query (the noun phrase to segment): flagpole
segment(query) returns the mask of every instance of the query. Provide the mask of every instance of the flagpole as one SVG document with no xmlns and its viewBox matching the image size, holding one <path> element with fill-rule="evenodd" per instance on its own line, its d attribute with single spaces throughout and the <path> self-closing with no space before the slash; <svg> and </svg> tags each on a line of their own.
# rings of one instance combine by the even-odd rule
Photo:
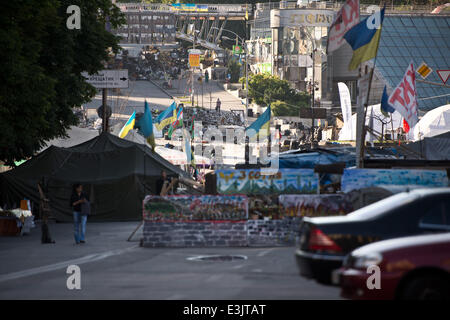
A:
<svg viewBox="0 0 450 320">
<path fill-rule="evenodd" d="M 373 67 L 371 71 L 368 86 L 367 95 L 363 105 L 363 112 L 364 116 L 362 120 L 362 130 L 360 139 L 359 152 L 358 151 L 358 145 L 357 148 L 357 162 L 356 164 L 358 168 L 363 168 L 364 166 L 365 141 L 365 138 L 367 130 L 365 123 L 367 114 L 367 110 L 372 82 L 378 54 L 379 44 L 381 38 L 382 30 L 382 22 L 380 28 L 380 34 L 377 41 L 377 51 L 374 60 Z M 360 71 L 360 77 L 362 73 L 362 67 L 361 69 L 362 64 L 360 64 Z M 361 122 L 360 125 L 361 127 Z"/>
<path fill-rule="evenodd" d="M 394 133 L 393 120 L 392 113 L 390 113 L 391 125 L 391 133 L 392 137 L 391 135 L 391 140 L 394 141 Z"/>
<path fill-rule="evenodd" d="M 144 188 L 144 198 L 145 200 L 146 192 L 146 159 L 145 149 L 146 147 L 146 139 L 144 135 L 143 146 L 143 152 L 144 170 L 144 176 L 143 180 Z M 144 115 L 145 113 L 145 105 L 144 103 Z"/>
</svg>

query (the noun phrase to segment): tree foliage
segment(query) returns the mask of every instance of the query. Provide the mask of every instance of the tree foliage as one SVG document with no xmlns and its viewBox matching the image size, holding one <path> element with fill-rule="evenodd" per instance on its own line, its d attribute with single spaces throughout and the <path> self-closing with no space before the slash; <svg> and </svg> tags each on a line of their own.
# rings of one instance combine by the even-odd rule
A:
<svg viewBox="0 0 450 320">
<path fill-rule="evenodd" d="M 230 59 L 227 66 L 228 68 L 228 72 L 231 76 L 231 82 L 234 83 L 239 81 L 239 79 L 241 67 L 242 66 L 237 59 Z"/>
<path fill-rule="evenodd" d="M 310 96 L 303 92 L 298 92 L 290 87 L 289 81 L 279 79 L 278 77 L 266 74 L 256 74 L 249 77 L 249 97 L 253 99 L 255 103 L 265 106 L 275 103 L 278 100 L 277 105 L 279 105 L 279 110 L 284 110 L 289 107 L 293 110 L 286 113 L 291 114 L 299 114 L 299 108 L 308 106 L 310 100 Z M 245 81 L 242 77 L 240 81 Z"/>
<path fill-rule="evenodd" d="M 118 8 L 112 5 L 111 0 L 29 0 L 27 1 L 8 1 L 2 4 L 0 15 L 0 62 L 0 80 L 2 84 L 0 88 L 0 160 L 8 164 L 31 156 L 43 146 L 45 141 L 64 136 L 67 129 L 77 123 L 72 108 L 87 102 L 95 95 L 95 88 L 87 84 L 81 75 L 83 71 L 94 73 L 103 68 L 103 62 L 108 59 L 108 49 L 115 53 L 119 48 L 117 37 L 104 29 L 108 18 L 112 27 L 116 27 L 125 21 Z M 70 15 L 66 11 L 69 5 L 78 5 L 81 10 L 81 30 L 69 30 L 66 26 L 66 20 Z"/>
<path fill-rule="evenodd" d="M 277 100 L 277 101 L 271 103 L 272 114 L 275 116 L 299 116 L 299 107 L 286 104 L 284 101 Z"/>
</svg>

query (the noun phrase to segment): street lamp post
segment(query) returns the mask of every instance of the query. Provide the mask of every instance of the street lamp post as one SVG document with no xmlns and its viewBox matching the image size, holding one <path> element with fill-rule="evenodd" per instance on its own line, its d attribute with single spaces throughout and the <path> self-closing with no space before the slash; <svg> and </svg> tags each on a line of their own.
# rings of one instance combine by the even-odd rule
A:
<svg viewBox="0 0 450 320">
<path fill-rule="evenodd" d="M 315 98 L 315 50 L 313 46 L 312 59 L 312 83 L 311 90 L 312 88 L 311 107 L 312 126 L 312 130 L 314 134 L 314 116 Z"/>
<path fill-rule="evenodd" d="M 311 147 L 313 147 L 314 135 L 314 123 L 315 119 L 314 118 L 315 96 L 315 59 L 316 47 L 315 42 L 311 35 L 306 31 L 302 29 L 301 28 L 302 35 L 307 37 L 311 42 L 312 46 L 312 56 L 311 54 L 312 62 L 312 71 L 311 92 L 311 121 L 312 119 L 311 128 Z"/>
<path fill-rule="evenodd" d="M 195 100 L 194 89 L 194 68 L 196 67 L 192 67 L 191 74 L 191 103 L 193 108 L 195 105 L 194 98 Z M 193 39 L 193 50 L 195 50 L 195 45 L 196 37 L 195 32 L 194 30 Z"/>
<path fill-rule="evenodd" d="M 223 31 L 226 31 L 236 36 L 236 39 L 240 39 L 239 40 L 242 44 L 244 49 L 245 63 L 245 70 L 246 90 L 246 98 L 245 111 L 244 118 L 246 128 L 248 125 L 248 106 L 249 102 L 248 95 L 248 56 L 247 45 L 244 39 L 234 32 L 230 30 L 226 29 L 223 29 Z M 230 40 L 234 41 L 234 40 L 228 37 L 224 36 L 221 37 L 224 39 Z M 220 28 L 215 27 L 211 28 L 218 29 Z"/>
<path fill-rule="evenodd" d="M 245 126 L 248 127 L 248 105 L 249 101 L 248 94 L 248 56 L 247 47 L 247 43 L 244 43 L 244 47 L 245 61 L 246 65 L 245 66 L 245 70 L 246 88 L 246 100 L 245 115 L 244 120 L 245 118 Z"/>
<path fill-rule="evenodd" d="M 194 88 L 195 90 L 194 83 L 194 73 L 195 67 L 191 67 L 191 99 L 192 107 L 195 107 L 195 99 Z M 193 37 L 193 49 L 191 50 L 195 50 L 196 41 L 197 35 L 200 31 L 194 29 L 192 33 Z"/>
</svg>

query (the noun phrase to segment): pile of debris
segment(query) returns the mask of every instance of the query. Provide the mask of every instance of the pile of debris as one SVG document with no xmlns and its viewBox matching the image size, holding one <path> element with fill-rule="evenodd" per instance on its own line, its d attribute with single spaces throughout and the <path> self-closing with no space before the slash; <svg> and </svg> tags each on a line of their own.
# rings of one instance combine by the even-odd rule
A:
<svg viewBox="0 0 450 320">
<path fill-rule="evenodd" d="M 213 125 L 216 126 L 221 125 L 225 125 L 244 126 L 244 121 L 243 114 L 241 113 L 230 111 L 219 111 L 200 108 L 195 108 L 195 121 L 202 121 L 203 126 Z M 194 108 L 185 108 L 183 112 L 183 116 L 185 121 L 189 121 L 192 119 Z"/>
<path fill-rule="evenodd" d="M 159 80 L 171 78 L 176 78 L 181 72 L 181 70 L 187 68 L 187 50 L 183 48 L 162 51 L 158 47 L 148 46 L 141 51 L 137 57 L 130 57 L 125 49 L 120 59 L 116 57 L 117 68 L 129 69 L 129 75 L 131 80 Z"/>
</svg>

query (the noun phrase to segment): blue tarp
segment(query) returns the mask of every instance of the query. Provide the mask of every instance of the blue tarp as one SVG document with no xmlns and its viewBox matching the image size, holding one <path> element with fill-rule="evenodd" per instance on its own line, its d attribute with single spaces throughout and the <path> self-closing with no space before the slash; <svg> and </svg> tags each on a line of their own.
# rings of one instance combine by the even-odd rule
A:
<svg viewBox="0 0 450 320">
<path fill-rule="evenodd" d="M 307 151 L 293 150 L 281 153 L 279 156 L 279 168 L 313 168 L 317 165 L 331 164 L 339 162 L 344 162 L 347 168 L 352 167 L 356 165 L 356 156 L 354 147 L 340 147 L 325 149 L 318 148 L 312 151 Z M 396 153 L 396 150 L 392 148 L 387 148 L 383 149 L 368 147 L 367 150 L 371 158 L 388 158 L 392 159 Z"/>
<path fill-rule="evenodd" d="M 340 162 L 345 162 L 347 167 L 355 166 L 356 161 L 354 152 L 338 152 L 318 151 L 313 152 L 303 153 L 292 153 L 280 154 L 279 159 L 279 168 L 314 168 L 318 164 L 330 164 Z"/>
</svg>

